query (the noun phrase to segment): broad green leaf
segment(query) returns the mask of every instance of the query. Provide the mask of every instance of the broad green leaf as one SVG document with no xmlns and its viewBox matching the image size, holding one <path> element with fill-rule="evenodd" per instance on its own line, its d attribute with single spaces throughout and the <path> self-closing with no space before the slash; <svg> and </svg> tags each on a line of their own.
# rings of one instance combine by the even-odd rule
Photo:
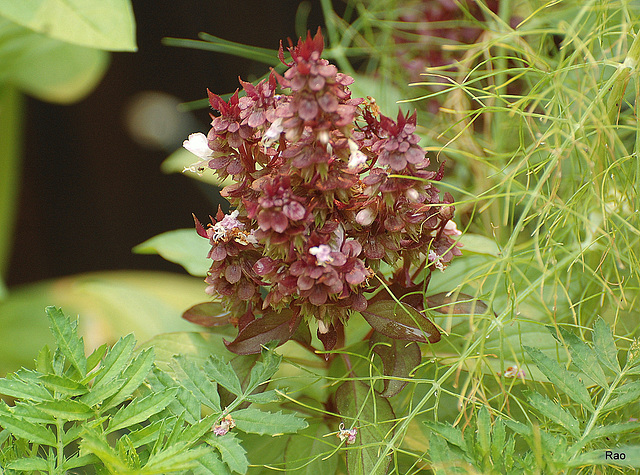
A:
<svg viewBox="0 0 640 475">
<path fill-rule="evenodd" d="M 20 379 L 14 374 L 0 380 L 0 394 L 12 397 L 18 399 L 23 399 L 35 401 L 42 401 L 52 399 L 52 394 L 41 385 L 33 382 Z"/>
<path fill-rule="evenodd" d="M 86 386 L 72 379 L 63 376 L 59 376 L 51 374 L 46 374 L 39 377 L 39 379 L 42 383 L 44 387 L 51 391 L 54 391 L 60 394 L 71 397 L 81 395 L 86 393 L 89 391 Z"/>
<path fill-rule="evenodd" d="M 203 302 L 188 309 L 183 313 L 182 318 L 192 323 L 205 327 L 213 327 L 232 324 L 231 323 L 232 314 L 219 302 Z"/>
<path fill-rule="evenodd" d="M 323 423 L 311 424 L 308 428 L 289 437 L 284 454 L 285 464 L 285 472 L 297 475 L 305 475 L 332 474 L 337 473 L 338 459 L 337 453 L 326 459 L 334 450 L 337 438 L 328 439 L 325 435 L 332 431 Z"/>
<path fill-rule="evenodd" d="M 0 15 L 28 28 L 65 42 L 94 48 L 117 51 L 136 51 L 135 32 L 135 21 L 131 4 L 129 0 L 22 0 L 18 2 L 11 0 L 0 0 Z"/>
<path fill-rule="evenodd" d="M 212 434 L 205 439 L 206 443 L 216 448 L 220 452 L 223 462 L 225 462 L 232 471 L 243 474 L 247 471 L 249 463 L 246 456 L 246 451 L 242 446 L 239 439 L 233 433 L 228 433 L 222 436 L 217 436 Z"/>
<path fill-rule="evenodd" d="M 551 382 L 555 385 L 557 389 L 562 391 L 573 400 L 581 404 L 593 412 L 594 408 L 592 402 L 586 387 L 583 382 L 579 380 L 577 376 L 569 372 L 565 367 L 560 365 L 557 361 L 550 358 L 536 348 L 524 346 L 526 351 L 538 367 Z"/>
<path fill-rule="evenodd" d="M 236 374 L 228 363 L 224 361 L 213 353 L 206 362 L 205 360 L 204 370 L 208 377 L 214 380 L 221 386 L 232 392 L 234 395 L 240 395 L 243 393 L 240 382 Z"/>
<path fill-rule="evenodd" d="M 617 388 L 612 394 L 610 399 L 606 404 L 602 411 L 606 412 L 611 411 L 640 401 L 640 381 L 632 381 L 634 382 L 629 382 Z"/>
<path fill-rule="evenodd" d="M 396 378 L 409 378 L 411 371 L 419 365 L 421 360 L 421 353 L 417 343 L 404 341 L 390 338 L 376 331 L 374 331 L 368 343 L 375 353 L 379 355 L 383 363 L 384 375 Z M 391 397 L 398 394 L 408 382 L 397 379 L 385 379 L 383 389 L 380 395 L 383 397 Z"/>
<path fill-rule="evenodd" d="M 268 434 L 273 436 L 285 433 L 292 433 L 307 427 L 308 423 L 303 419 L 293 414 L 284 414 L 280 412 L 272 413 L 252 408 L 248 408 L 232 412 L 232 416 L 236 423 L 237 428 L 245 432 L 259 434 L 259 435 Z"/>
<path fill-rule="evenodd" d="M 58 401 L 47 401 L 39 403 L 36 406 L 38 409 L 58 419 L 66 421 L 86 420 L 95 415 L 89 406 L 78 401 L 72 400 L 60 400 Z"/>
<path fill-rule="evenodd" d="M 180 229 L 166 232 L 151 238 L 133 248 L 133 252 L 139 254 L 157 254 L 169 261 L 180 265 L 193 276 L 202 277 L 206 276 L 212 262 L 207 257 L 211 245 L 208 240 L 201 237 L 197 234 L 195 228 L 192 229 Z"/>
<path fill-rule="evenodd" d="M 274 340 L 278 342 L 278 346 L 289 340 L 296 330 L 300 322 L 298 317 L 292 329 L 291 322 L 294 317 L 292 312 L 287 308 L 279 312 L 268 311 L 260 318 L 255 319 L 244 327 L 238 333 L 237 337 L 231 342 L 224 341 L 228 350 L 239 355 L 257 354 L 261 352 L 263 346 Z"/>
<path fill-rule="evenodd" d="M 501 252 L 494 239 L 482 235 L 476 234 L 466 233 L 455 240 L 464 245 L 465 256 L 468 253 L 484 254 L 499 257 Z"/>
<path fill-rule="evenodd" d="M 46 343 L 53 349 L 53 339 L 43 312 L 44 307 L 52 304 L 64 309 L 68 315 L 80 315 L 79 331 L 89 352 L 105 343 L 113 344 L 123 335 L 134 333 L 140 342 L 168 332 L 193 331 L 195 326 L 179 317 L 185 309 L 203 300 L 203 284 L 200 278 L 163 272 L 119 271 L 83 274 L 32 284 L 14 287 L 8 297 L 0 303 L 0 375 L 12 372 L 22 367 L 32 367 L 34 357 Z M 222 354 L 226 352 L 219 336 L 214 335 L 207 338 L 218 340 L 211 345 L 222 347 Z"/>
<path fill-rule="evenodd" d="M 429 454 L 431 461 L 431 467 L 437 475 L 445 474 L 445 475 L 457 473 L 451 468 L 461 466 L 468 469 L 465 473 L 474 473 L 475 471 L 471 465 L 455 456 L 444 439 L 436 435 L 432 432 L 429 437 Z"/>
<path fill-rule="evenodd" d="M 21 91 L 44 101 L 66 104 L 80 100 L 90 93 L 98 84 L 106 71 L 109 61 L 109 54 L 104 51 L 72 44 L 48 37 L 0 17 L 0 82 L 11 84 Z"/>
<path fill-rule="evenodd" d="M 177 355 L 175 359 L 177 366 L 182 372 L 184 377 L 180 379 L 185 388 L 189 390 L 200 403 L 212 409 L 216 412 L 221 412 L 219 393 L 218 395 L 216 384 L 211 382 L 204 374 L 202 370 L 186 357 L 182 355 Z"/>
<path fill-rule="evenodd" d="M 536 392 L 528 392 L 527 396 L 529 403 L 538 411 L 553 422 L 561 425 L 576 438 L 580 437 L 581 434 L 579 421 L 561 406 L 547 397 Z"/>
<path fill-rule="evenodd" d="M 127 367 L 122 374 L 122 378 L 125 382 L 120 388 L 117 393 L 112 396 L 109 400 L 105 402 L 101 408 L 103 411 L 116 406 L 129 398 L 133 393 L 143 382 L 151 370 L 153 365 L 154 355 L 153 348 L 148 348 L 141 351 Z"/>
<path fill-rule="evenodd" d="M 613 338 L 613 334 L 610 326 L 600 317 L 596 321 L 594 327 L 593 341 L 596 354 L 600 362 L 617 374 L 620 372 L 620 367 L 617 358 L 618 351 Z"/>
<path fill-rule="evenodd" d="M 436 343 L 440 340 L 440 333 L 433 323 L 424 315 L 408 304 L 399 304 L 393 300 L 379 300 L 368 306 L 365 311 L 360 312 L 370 325 L 379 332 L 391 338 L 412 341 Z"/>
<path fill-rule="evenodd" d="M 227 475 L 231 474 L 226 464 L 223 463 L 215 452 L 209 451 L 208 453 L 200 457 L 198 460 L 199 467 L 193 469 L 194 475 Z"/>
<path fill-rule="evenodd" d="M 43 426 L 29 422 L 21 418 L 4 414 L 0 414 L 0 427 L 9 431 L 16 437 L 22 438 L 32 443 L 52 446 L 56 446 L 56 438 L 53 432 L 49 429 Z"/>
<path fill-rule="evenodd" d="M 424 421 L 424 423 L 432 432 L 437 434 L 448 442 L 464 450 L 465 452 L 469 450 L 466 442 L 462 435 L 462 433 L 460 429 L 449 424 L 430 421 Z M 430 440 L 434 439 L 430 436 Z"/>
<path fill-rule="evenodd" d="M 61 309 L 49 305 L 45 310 L 50 322 L 52 332 L 61 351 L 69 362 L 75 367 L 83 378 L 87 373 L 87 362 L 84 350 L 84 342 L 83 338 L 78 336 L 77 329 L 77 323 L 73 322 L 65 316 Z"/>
<path fill-rule="evenodd" d="M 143 398 L 137 398 L 128 405 L 119 410 L 113 417 L 109 424 L 106 432 L 110 433 L 117 430 L 128 427 L 146 420 L 151 416 L 158 413 L 168 406 L 170 402 L 174 399 L 177 393 L 177 388 L 169 388 L 157 393 L 153 393 Z"/>
<path fill-rule="evenodd" d="M 393 435 L 393 421 L 395 416 L 387 398 L 383 398 L 375 394 L 372 388 L 358 381 L 347 381 L 340 386 L 336 392 L 335 398 L 338 411 L 342 417 L 346 428 L 355 427 L 358 431 L 355 442 L 347 452 L 347 467 L 350 474 L 384 474 L 391 461 L 391 454 L 383 454 L 385 439 Z M 384 457 L 383 463 L 378 464 L 380 457 Z M 377 463 L 379 468 L 373 470 Z"/>
<path fill-rule="evenodd" d="M 578 467 L 588 465 L 605 465 L 617 467 L 623 467 L 640 469 L 640 446 L 636 445 L 632 446 L 623 446 L 613 447 L 609 449 L 599 449 L 587 452 L 579 456 L 570 462 L 570 466 Z"/>
<path fill-rule="evenodd" d="M 9 462 L 5 467 L 10 470 L 24 471 L 33 473 L 39 471 L 46 472 L 49 468 L 47 460 L 43 458 L 35 457 L 27 457 L 19 459 Z"/>
<path fill-rule="evenodd" d="M 143 473 L 167 473 L 187 470 L 198 466 L 196 460 L 205 455 L 211 450 L 207 447 L 202 446 L 195 448 L 188 448 L 187 444 L 183 443 L 178 443 L 152 454 L 144 468 Z"/>
<path fill-rule="evenodd" d="M 184 175 L 202 182 L 222 188 L 235 182 L 230 176 L 223 180 L 214 174 L 212 170 L 208 169 L 201 174 L 187 170 L 193 164 L 202 160 L 184 148 L 179 148 L 162 162 L 161 167 L 161 171 L 166 174 L 175 173 L 184 173 Z"/>
<path fill-rule="evenodd" d="M 574 334 L 561 327 L 559 327 L 560 332 L 569 349 L 572 358 L 572 362 L 594 382 L 604 389 L 608 388 L 606 377 L 598 361 L 595 351 L 591 349 L 588 345 Z M 555 328 L 547 326 L 552 335 L 555 335 Z"/>
</svg>

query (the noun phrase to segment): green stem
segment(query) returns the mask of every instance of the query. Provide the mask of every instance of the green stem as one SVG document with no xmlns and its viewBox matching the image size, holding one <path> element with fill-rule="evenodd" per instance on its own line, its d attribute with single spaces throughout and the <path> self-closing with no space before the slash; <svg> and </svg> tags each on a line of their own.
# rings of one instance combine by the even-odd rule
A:
<svg viewBox="0 0 640 475">
<path fill-rule="evenodd" d="M 56 418 L 56 425 L 57 447 L 57 454 L 56 469 L 55 474 L 62 473 L 62 467 L 64 463 L 64 443 L 63 439 L 64 433 L 64 427 L 63 429 L 64 422 Z"/>
<path fill-rule="evenodd" d="M 2 297 L 3 283 L 8 271 L 12 240 L 15 223 L 20 177 L 20 163 L 23 121 L 23 97 L 14 87 L 5 84 L 0 87 L 0 300 Z"/>
</svg>

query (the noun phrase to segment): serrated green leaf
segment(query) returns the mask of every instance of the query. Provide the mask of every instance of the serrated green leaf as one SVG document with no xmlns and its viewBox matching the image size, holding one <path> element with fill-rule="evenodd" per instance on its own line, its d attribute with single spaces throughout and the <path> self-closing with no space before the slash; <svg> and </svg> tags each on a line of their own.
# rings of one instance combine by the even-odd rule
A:
<svg viewBox="0 0 640 475">
<path fill-rule="evenodd" d="M 228 433 L 222 436 L 217 436 L 212 434 L 205 439 L 206 443 L 216 448 L 220 452 L 223 462 L 225 462 L 232 471 L 243 474 L 247 471 L 249 463 L 246 456 L 246 451 L 242 446 L 240 441 L 233 433 Z"/>
<path fill-rule="evenodd" d="M 211 382 L 194 363 L 183 356 L 179 355 L 174 358 L 178 368 L 182 371 L 184 376 L 181 380 L 187 390 L 188 389 L 200 403 L 212 409 L 217 412 L 221 412 L 219 393 L 218 395 L 216 384 Z"/>
<path fill-rule="evenodd" d="M 78 396 L 86 393 L 89 391 L 87 387 L 80 383 L 74 380 L 64 376 L 59 376 L 51 374 L 47 374 L 39 377 L 39 379 L 42 383 L 44 387 L 51 391 L 54 391 L 60 394 L 70 397 Z"/>
<path fill-rule="evenodd" d="M 120 388 L 117 393 L 112 396 L 109 400 L 105 402 L 101 409 L 103 411 L 114 407 L 128 399 L 133 393 L 143 382 L 153 367 L 154 353 L 153 348 L 147 348 L 139 353 L 125 370 L 122 375 L 122 379 L 126 381 Z"/>
<path fill-rule="evenodd" d="M 117 377 L 119 377 L 124 369 L 130 362 L 136 342 L 133 334 L 128 334 L 118 340 L 108 352 L 100 366 L 100 372 L 95 379 L 93 389 L 95 389 L 101 385 L 108 384 Z"/>
<path fill-rule="evenodd" d="M 101 345 L 92 352 L 87 358 L 87 370 L 90 371 L 92 370 L 99 364 L 109 348 L 109 347 L 106 343 Z"/>
<path fill-rule="evenodd" d="M 44 445 L 55 446 L 56 444 L 56 438 L 51 430 L 43 426 L 29 422 L 21 418 L 13 416 L 11 417 L 1 413 L 0 418 L 0 426 L 12 433 L 15 437 L 19 437 L 25 439 L 30 442 Z"/>
<path fill-rule="evenodd" d="M 618 351 L 614 341 L 612 331 L 609 325 L 600 317 L 595 321 L 593 339 L 596 354 L 601 363 L 606 366 L 617 374 L 620 372 L 620 367 L 617 358 Z"/>
<path fill-rule="evenodd" d="M 60 400 L 56 401 L 47 401 L 36 404 L 36 408 L 58 419 L 66 421 L 75 421 L 88 419 L 95 415 L 89 406 L 78 401 L 72 400 Z"/>
<path fill-rule="evenodd" d="M 65 460 L 65 461 L 60 469 L 64 472 L 70 470 L 77 468 L 82 467 L 89 465 L 95 465 L 99 463 L 100 459 L 96 456 L 92 454 L 87 454 L 81 456 L 75 455 Z"/>
<path fill-rule="evenodd" d="M 163 473 L 182 471 L 190 469 L 198 466 L 196 460 L 210 452 L 208 447 L 189 448 L 186 443 L 178 443 L 164 449 L 156 453 L 152 454 L 147 463 L 141 471 L 142 474 Z"/>
<path fill-rule="evenodd" d="M 293 433 L 308 426 L 308 423 L 303 419 L 292 414 L 284 414 L 279 411 L 275 413 L 260 410 L 253 408 L 247 408 L 232 412 L 232 416 L 236 423 L 237 428 L 245 432 L 262 435 L 266 434 L 275 435 L 286 433 Z"/>
<path fill-rule="evenodd" d="M 117 430 L 128 427 L 146 420 L 151 416 L 165 409 L 176 396 L 178 391 L 178 388 L 169 388 L 157 393 L 153 393 L 143 398 L 137 398 L 128 405 L 117 412 L 109 423 L 106 433 L 110 433 Z"/>
<path fill-rule="evenodd" d="M 177 416 L 186 411 L 185 415 L 188 422 L 193 424 L 200 419 L 201 413 L 200 403 L 191 392 L 182 386 L 168 374 L 154 366 L 152 373 L 148 376 L 147 380 L 151 386 L 153 391 L 160 391 L 166 388 L 177 388 L 177 394 L 174 400 L 170 402 L 168 407 L 171 412 Z"/>
<path fill-rule="evenodd" d="M 500 417 L 496 417 L 493 426 L 491 445 L 491 458 L 497 469 L 502 471 L 503 473 L 506 472 L 505 454 L 504 454 L 506 435 L 505 427 L 504 423 Z"/>
<path fill-rule="evenodd" d="M 523 346 L 529 355 L 543 373 L 555 386 L 573 400 L 581 404 L 592 411 L 594 410 L 592 402 L 586 387 L 577 377 L 556 361 L 548 357 L 538 349 L 533 347 Z"/>
<path fill-rule="evenodd" d="M 245 394 L 253 392 L 258 386 L 268 381 L 277 371 L 283 356 L 277 354 L 273 351 L 263 349 L 262 354 L 263 362 L 257 361 L 251 370 L 250 375 L 249 382 L 245 391 Z"/>
<path fill-rule="evenodd" d="M 116 394 L 126 382 L 124 379 L 119 378 L 110 380 L 109 384 L 100 384 L 91 388 L 87 394 L 81 396 L 79 400 L 89 406 L 94 406 L 101 403 Z"/>
<path fill-rule="evenodd" d="M 158 420 L 146 426 L 136 430 L 131 431 L 128 435 L 131 442 L 134 448 L 138 448 L 144 445 L 154 443 L 162 433 L 160 431 L 163 426 L 163 420 Z"/>
<path fill-rule="evenodd" d="M 244 400 L 254 403 L 259 404 L 267 404 L 275 402 L 280 402 L 281 398 L 278 393 L 274 390 L 269 390 L 262 393 L 251 394 L 243 397 Z"/>
<path fill-rule="evenodd" d="M 209 241 L 199 236 L 194 229 L 180 229 L 163 233 L 153 237 L 134 247 L 132 251 L 138 254 L 157 254 L 169 261 L 180 265 L 190 274 L 197 277 L 203 277 L 207 275 L 211 262 L 206 256 L 211 247 Z"/>
<path fill-rule="evenodd" d="M 587 376 L 596 384 L 603 388 L 608 388 L 606 377 L 598 361 L 595 351 L 574 334 L 561 327 L 559 327 L 560 332 L 569 349 L 572 358 L 572 362 Z M 555 329 L 552 327 L 547 327 L 552 334 L 555 335 Z"/>
<path fill-rule="evenodd" d="M 202 456 L 197 460 L 199 464 L 198 468 L 193 469 L 194 475 L 230 475 L 231 473 L 226 464 L 223 463 L 215 452 L 209 451 L 208 453 Z"/>
<path fill-rule="evenodd" d="M 83 338 L 78 336 L 77 329 L 77 323 L 74 324 L 70 319 L 65 316 L 61 309 L 49 305 L 45 310 L 49 319 L 51 330 L 61 351 L 67 360 L 80 374 L 83 378 L 87 373 L 87 362 L 84 350 L 84 343 Z"/>
<path fill-rule="evenodd" d="M 204 365 L 204 370 L 208 377 L 212 379 L 235 395 L 240 395 L 243 393 L 239 379 L 229 364 L 222 360 L 216 355 L 211 355 Z"/>
<path fill-rule="evenodd" d="M 298 475 L 332 474 L 337 473 L 338 459 L 337 454 L 327 458 L 335 449 L 334 443 L 337 439 L 330 440 L 325 436 L 331 432 L 330 428 L 323 423 L 310 424 L 310 427 L 291 436 L 289 436 L 284 454 L 285 466 L 284 468 L 287 473 Z"/>
<path fill-rule="evenodd" d="M 27 457 L 15 460 L 9 462 L 5 467 L 10 470 L 14 470 L 31 472 L 42 471 L 44 472 L 48 471 L 49 467 L 46 459 L 37 457 Z"/>
<path fill-rule="evenodd" d="M 0 15 L 9 19 L 32 30 L 62 41 L 93 48 L 117 51 L 136 51 L 135 34 L 135 21 L 132 8 L 129 0 L 24 0 L 17 2 L 10 0 L 0 0 Z"/>
<path fill-rule="evenodd" d="M 3 401 L 0 405 L 0 413 L 10 417 L 14 416 L 19 417 L 29 422 L 40 424 L 48 424 L 55 423 L 55 418 L 51 415 L 42 411 L 35 405 L 31 402 L 26 402 L 18 401 L 15 406 L 9 408 Z"/>
<path fill-rule="evenodd" d="M 436 475 L 444 474 L 447 475 L 455 472 L 448 470 L 456 459 L 453 455 L 446 441 L 432 432 L 429 436 L 429 455 L 431 459 L 431 467 L 434 471 Z"/>
<path fill-rule="evenodd" d="M 129 468 L 124 460 L 121 459 L 116 451 L 107 442 L 105 437 L 94 429 L 92 428 L 86 430 L 80 443 L 80 447 L 82 455 L 93 454 L 99 458 L 105 465 L 111 473 L 129 473 Z"/>
<path fill-rule="evenodd" d="M 203 418 L 194 424 L 188 427 L 184 430 L 182 435 L 182 439 L 190 443 L 194 442 L 208 432 L 212 430 L 213 425 L 220 419 L 221 413 L 217 412 L 209 415 Z"/>
<path fill-rule="evenodd" d="M 561 406 L 547 398 L 547 397 L 535 392 L 528 392 L 527 396 L 529 403 L 538 411 L 553 422 L 559 424 L 569 431 L 574 437 L 578 438 L 581 434 L 579 421 Z"/>
<path fill-rule="evenodd" d="M 347 452 L 347 468 L 350 473 L 377 474 L 384 474 L 391 461 L 391 454 L 386 454 L 382 463 L 378 464 L 379 459 L 384 456 L 381 452 L 386 438 L 391 437 L 393 433 L 393 421 L 395 417 L 388 399 L 378 396 L 369 386 L 357 381 L 347 381 L 340 386 L 336 392 L 335 396 L 338 412 L 342 415 L 346 428 L 356 427 L 358 431 L 355 442 Z M 373 470 L 377 463 L 379 468 Z"/>
<path fill-rule="evenodd" d="M 612 394 L 610 399 L 603 408 L 603 412 L 608 412 L 630 404 L 638 402 L 640 399 L 640 381 L 634 381 L 625 384 L 617 388 Z"/>
<path fill-rule="evenodd" d="M 484 406 L 478 411 L 477 420 L 477 439 L 479 448 L 480 448 L 482 457 L 486 457 L 489 453 L 491 445 L 491 419 L 488 410 Z"/>
<path fill-rule="evenodd" d="M 437 434 L 445 440 L 455 446 L 460 447 L 464 452 L 468 451 L 468 447 L 460 429 L 449 424 L 431 421 L 424 421 L 423 423 L 433 432 Z"/>
<path fill-rule="evenodd" d="M 634 431 L 640 431 L 640 422 L 624 422 L 626 423 L 621 423 L 599 426 L 594 428 L 589 436 L 589 440 L 592 440 L 604 437 L 609 437 L 617 435 Z"/>
<path fill-rule="evenodd" d="M 52 399 L 52 395 L 41 385 L 31 381 L 26 381 L 17 378 L 17 374 L 9 375 L 9 377 L 0 379 L 0 394 L 12 397 L 18 399 L 24 399 L 38 402 Z"/>
<path fill-rule="evenodd" d="M 43 374 L 48 374 L 53 373 L 53 370 L 51 362 L 51 351 L 47 344 L 41 348 L 35 360 L 36 364 L 36 372 Z"/>
</svg>

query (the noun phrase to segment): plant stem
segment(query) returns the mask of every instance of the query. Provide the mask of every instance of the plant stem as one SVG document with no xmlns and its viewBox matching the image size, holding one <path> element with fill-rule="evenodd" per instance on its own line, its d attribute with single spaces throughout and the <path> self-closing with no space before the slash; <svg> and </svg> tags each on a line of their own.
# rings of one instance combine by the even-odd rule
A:
<svg viewBox="0 0 640 475">
<path fill-rule="evenodd" d="M 3 85 L 0 89 L 0 298 L 1 300 L 4 286 L 3 282 L 8 270 L 8 265 L 11 252 L 12 239 L 16 215 L 20 176 L 20 164 L 23 116 L 23 99 L 21 94 L 14 88 L 8 85 Z"/>
</svg>

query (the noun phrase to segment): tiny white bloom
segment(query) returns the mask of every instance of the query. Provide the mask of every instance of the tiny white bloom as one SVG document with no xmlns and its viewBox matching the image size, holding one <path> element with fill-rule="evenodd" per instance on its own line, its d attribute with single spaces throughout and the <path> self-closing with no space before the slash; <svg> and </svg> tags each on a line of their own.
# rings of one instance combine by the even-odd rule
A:
<svg viewBox="0 0 640 475">
<path fill-rule="evenodd" d="M 202 133 L 195 133 L 189 135 L 188 139 L 183 142 L 183 147 L 195 155 L 202 159 L 207 159 L 212 157 L 213 151 L 209 148 L 208 144 L 208 140 L 206 136 Z"/>
<path fill-rule="evenodd" d="M 279 139 L 280 135 L 283 131 L 282 123 L 283 119 L 278 117 L 271 125 L 269 128 L 264 134 L 262 138 L 262 144 L 266 147 L 270 147 L 275 141 Z"/>
<path fill-rule="evenodd" d="M 329 329 L 322 320 L 317 320 L 319 334 L 325 334 L 329 332 Z"/>
<path fill-rule="evenodd" d="M 368 157 L 364 153 L 359 150 L 357 144 L 353 140 L 349 139 L 348 142 L 350 150 L 350 155 L 348 163 L 348 168 L 352 170 L 358 169 L 362 164 L 366 163 Z"/>
<path fill-rule="evenodd" d="M 320 266 L 324 266 L 328 263 L 334 262 L 330 254 L 331 253 L 331 249 L 328 245 L 322 244 L 315 247 L 310 248 L 309 251 L 310 254 L 316 256 L 316 264 Z"/>
<path fill-rule="evenodd" d="M 456 224 L 453 220 L 449 220 L 446 224 L 444 228 L 444 233 L 445 235 L 454 236 L 458 236 L 462 234 L 462 233 L 459 229 L 458 231 Z"/>
<path fill-rule="evenodd" d="M 237 209 L 228 215 L 225 215 L 223 219 L 216 223 L 213 227 L 214 232 L 212 238 L 216 242 L 220 240 L 225 239 L 227 242 L 234 231 L 240 231 L 244 228 L 244 224 L 237 219 L 239 213 Z"/>
<path fill-rule="evenodd" d="M 437 253 L 432 250 L 429 252 L 427 257 L 429 261 L 433 263 L 435 268 L 439 269 L 440 271 L 444 271 L 444 266 L 442 262 L 441 261 L 441 257 Z"/>
</svg>

